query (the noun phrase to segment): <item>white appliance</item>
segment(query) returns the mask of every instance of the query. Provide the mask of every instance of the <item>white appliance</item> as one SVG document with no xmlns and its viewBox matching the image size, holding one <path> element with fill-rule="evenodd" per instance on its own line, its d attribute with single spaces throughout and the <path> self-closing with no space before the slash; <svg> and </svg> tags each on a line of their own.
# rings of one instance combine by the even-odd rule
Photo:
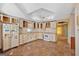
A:
<svg viewBox="0 0 79 59">
<path fill-rule="evenodd" d="M 2 33 L 3 34 L 2 37 L 3 41 L 2 39 L 2 44 L 3 46 L 2 47 L 3 51 L 10 49 L 11 45 L 10 46 L 11 41 L 10 43 L 11 39 L 10 32 L 10 24 L 2 24 L 2 30 L 3 28 Z"/>
<path fill-rule="evenodd" d="M 50 39 L 49 34 L 44 34 L 44 40 L 46 41 L 50 41 Z"/>
<path fill-rule="evenodd" d="M 44 33 L 44 40 L 47 41 L 51 41 L 55 42 L 56 41 L 55 36 L 55 34 L 46 33 L 45 35 Z"/>
<path fill-rule="evenodd" d="M 1 46 L 0 47 L 2 50 L 3 51 L 4 51 L 17 46 L 19 45 L 19 24 L 13 24 L 4 23 L 0 24 L 0 25 L 2 32 L 1 30 L 0 35 L 2 35 L 2 37 L 0 37 L 0 39 L 1 39 L 3 40 L 0 40 L 1 42 Z"/>
<path fill-rule="evenodd" d="M 11 24 L 11 48 L 15 47 L 19 45 L 19 24 Z"/>
</svg>

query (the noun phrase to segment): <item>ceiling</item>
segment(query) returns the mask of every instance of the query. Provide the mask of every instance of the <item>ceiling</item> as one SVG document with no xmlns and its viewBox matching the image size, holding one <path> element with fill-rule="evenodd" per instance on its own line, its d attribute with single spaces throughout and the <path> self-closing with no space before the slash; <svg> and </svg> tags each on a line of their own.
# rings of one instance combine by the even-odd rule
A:
<svg viewBox="0 0 79 59">
<path fill-rule="evenodd" d="M 42 19 L 46 17 L 52 16 L 54 18 L 50 19 L 50 21 L 57 20 L 57 19 L 62 19 L 67 16 L 71 14 L 74 8 L 75 4 L 72 3 L 15 3 L 13 5 L 16 6 L 16 8 L 18 8 L 18 10 L 20 10 L 20 12 L 18 12 L 18 14 L 16 16 L 19 16 L 20 15 L 21 17 L 24 16 L 23 18 L 26 18 L 29 17 L 31 21 L 32 20 L 32 21 L 38 21 L 38 19 L 37 18 L 39 18 L 40 21 L 49 21 L 48 19 Z M 4 12 L 7 7 L 4 9 L 5 6 L 6 6 L 6 4 L 2 4 L 0 3 L 0 8 L 2 11 L 4 10 Z M 8 7 L 10 7 L 12 5 L 12 3 L 6 3 L 9 4 Z M 10 10 L 8 9 L 7 10 L 11 11 L 11 9 Z M 7 13 L 7 11 L 5 13 Z M 10 12 L 8 13 L 9 14 Z M 22 14 L 24 14 L 22 15 Z M 40 17 L 40 16 L 42 16 Z M 34 18 L 34 17 L 36 17 Z M 14 9 L 14 8 L 13 8 Z M 21 13 L 20 13 L 21 12 Z M 20 13 L 20 14 L 19 13 Z M 11 14 L 10 14 L 11 15 Z M 12 14 L 13 15 L 13 14 Z M 21 14 L 21 15 L 20 14 Z M 36 19 L 35 19 L 36 18 Z"/>
</svg>

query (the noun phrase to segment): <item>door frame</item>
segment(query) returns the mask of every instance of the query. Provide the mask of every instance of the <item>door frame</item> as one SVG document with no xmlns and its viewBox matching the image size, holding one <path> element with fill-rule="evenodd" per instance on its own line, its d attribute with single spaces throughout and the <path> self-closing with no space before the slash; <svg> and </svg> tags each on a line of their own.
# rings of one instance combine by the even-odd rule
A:
<svg viewBox="0 0 79 59">
<path fill-rule="evenodd" d="M 57 30 L 58 22 L 62 22 L 67 23 L 67 44 L 68 42 L 68 36 L 69 38 L 68 34 L 69 36 L 68 32 L 69 32 L 68 26 L 68 22 L 66 21 L 58 21 L 56 24 L 56 43 L 58 41 L 57 36 Z"/>
</svg>

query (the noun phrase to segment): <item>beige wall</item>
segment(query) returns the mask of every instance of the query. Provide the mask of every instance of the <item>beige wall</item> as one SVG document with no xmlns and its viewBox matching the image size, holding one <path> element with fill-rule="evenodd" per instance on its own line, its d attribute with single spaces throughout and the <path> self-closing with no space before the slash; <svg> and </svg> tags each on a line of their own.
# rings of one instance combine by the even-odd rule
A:
<svg viewBox="0 0 79 59">
<path fill-rule="evenodd" d="M 1 49 L 1 37 L 0 37 L 0 49 Z M 1 36 L 1 35 L 0 35 Z"/>
<path fill-rule="evenodd" d="M 71 48 L 71 37 L 75 37 L 75 14 L 73 12 L 70 16 L 69 20 L 68 24 L 69 22 L 68 27 L 68 41 L 70 45 Z"/>
<path fill-rule="evenodd" d="M 0 24 L 0 50 L 1 48 L 1 22 Z"/>
</svg>

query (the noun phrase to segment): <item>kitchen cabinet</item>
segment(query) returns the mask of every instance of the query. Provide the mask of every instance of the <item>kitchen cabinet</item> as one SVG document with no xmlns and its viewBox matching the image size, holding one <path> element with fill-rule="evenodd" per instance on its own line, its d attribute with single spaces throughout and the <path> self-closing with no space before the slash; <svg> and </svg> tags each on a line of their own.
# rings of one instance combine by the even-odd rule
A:
<svg viewBox="0 0 79 59">
<path fill-rule="evenodd" d="M 0 35 L 1 36 L 0 39 L 1 44 L 0 42 L 0 48 L 3 50 L 1 51 L 5 51 L 14 47 L 19 46 L 19 25 L 15 20 L 15 19 L 8 16 L 1 15 L 3 16 L 0 15 L 2 22 L 1 20 L 0 27 L 0 32 L 1 30 Z"/>
</svg>

